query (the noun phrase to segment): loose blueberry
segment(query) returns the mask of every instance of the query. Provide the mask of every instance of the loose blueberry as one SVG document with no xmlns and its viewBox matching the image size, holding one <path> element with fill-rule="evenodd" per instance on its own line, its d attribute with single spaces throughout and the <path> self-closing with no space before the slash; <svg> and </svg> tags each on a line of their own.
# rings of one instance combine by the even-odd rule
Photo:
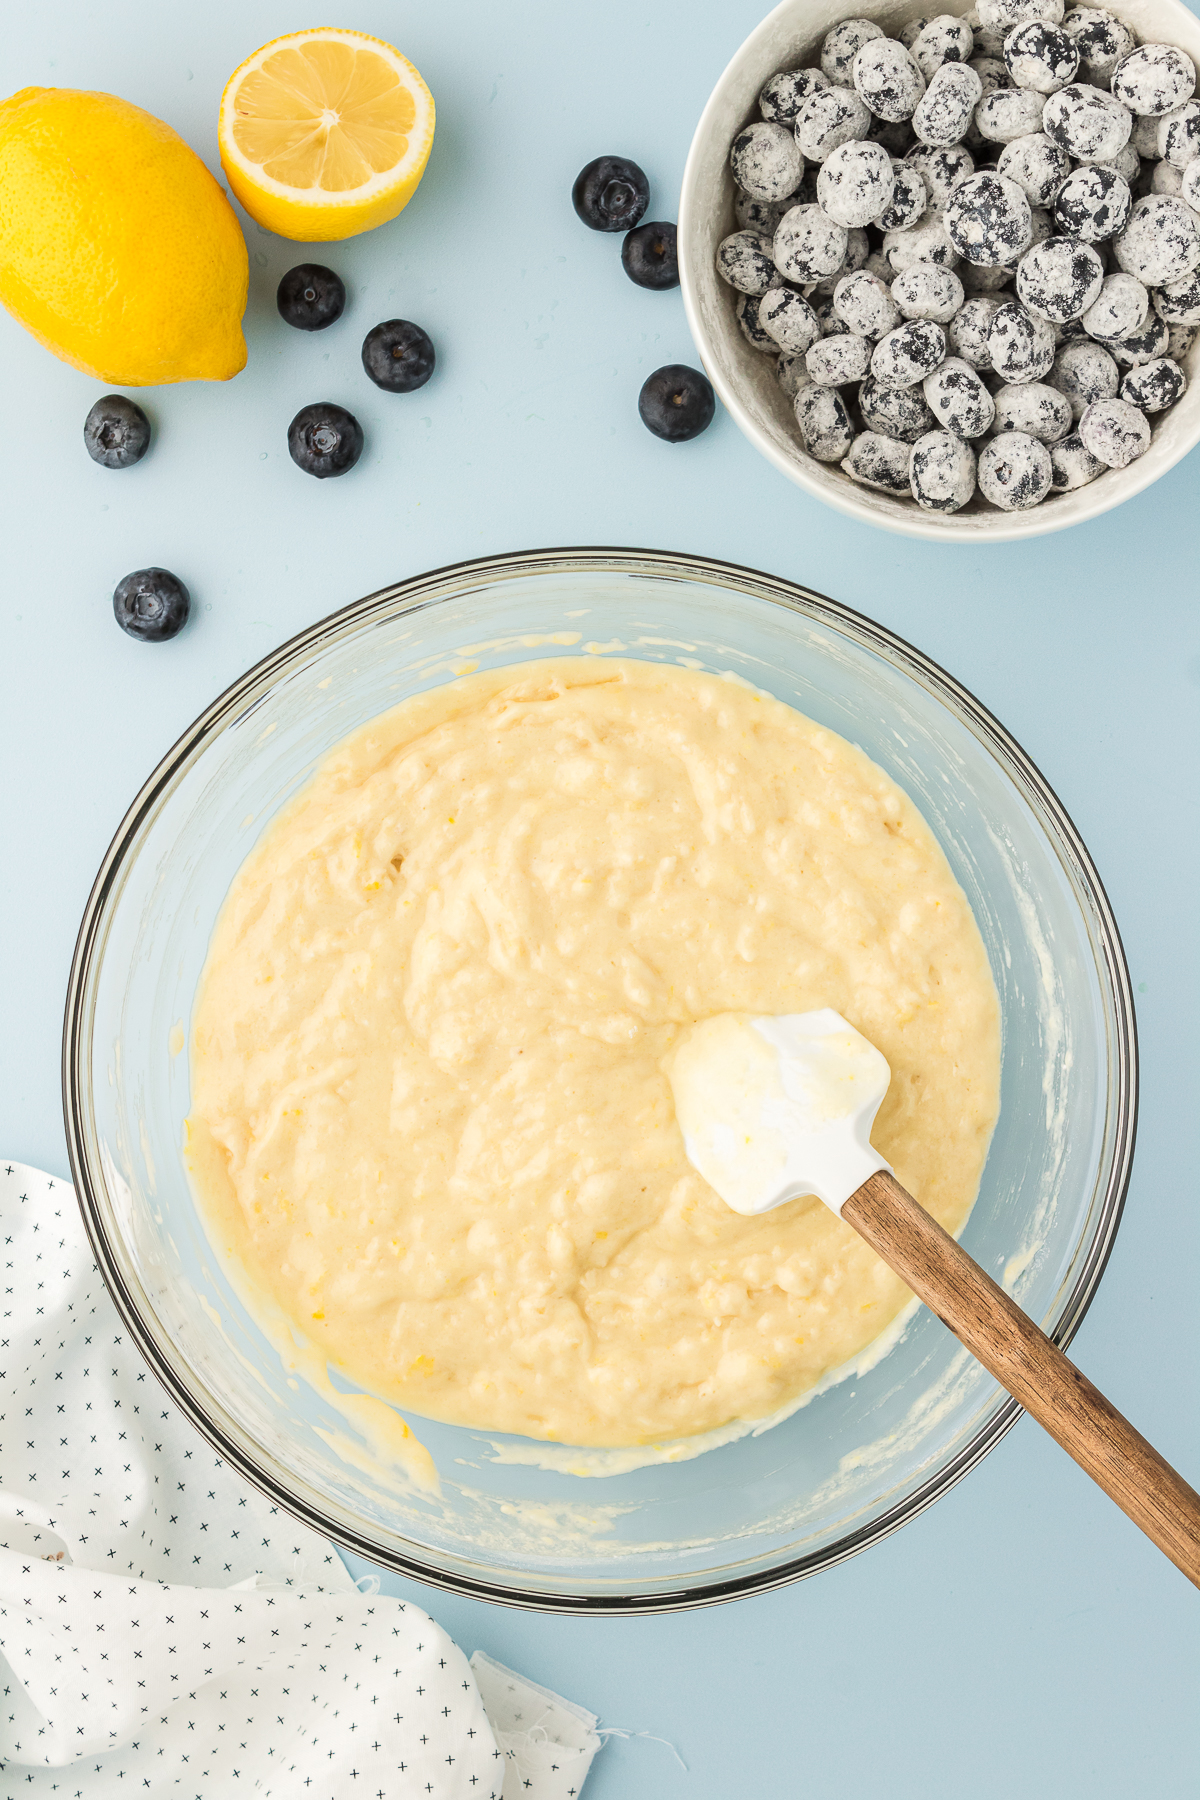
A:
<svg viewBox="0 0 1200 1800">
<path fill-rule="evenodd" d="M 321 479 L 341 475 L 354 466 L 362 452 L 364 440 L 358 421 L 345 409 L 332 402 L 320 402 L 304 407 L 295 417 L 288 428 L 288 447 L 292 458 L 299 468 Z"/>
<path fill-rule="evenodd" d="M 121 580 L 113 594 L 113 613 L 120 627 L 131 636 L 143 642 L 164 642 L 176 636 L 183 628 L 189 616 L 190 600 L 188 590 L 176 576 L 163 568 L 151 567 L 133 572 Z"/>
<path fill-rule="evenodd" d="M 430 379 L 435 367 L 435 348 L 429 336 L 421 327 L 409 321 L 397 319 L 378 324 L 367 334 L 362 347 L 362 361 L 365 372 L 376 385 L 390 392 L 405 393 L 417 390 Z"/>
<path fill-rule="evenodd" d="M 676 234 L 676 226 L 672 223 L 648 223 L 631 230 L 624 240 L 621 254 L 623 267 L 629 278 L 638 285 L 657 291 L 679 286 Z"/>
<path fill-rule="evenodd" d="M 106 468 L 120 469 L 132 466 L 140 460 L 149 446 L 151 433 L 149 421 L 140 407 L 123 395 L 109 394 L 97 401 L 87 415 L 84 428 L 85 445 L 91 458 Z"/>
<path fill-rule="evenodd" d="M 306 331 L 321 330 L 334 323 L 342 314 L 347 299 L 344 284 L 335 272 L 321 265 L 307 263 L 295 266 L 282 277 L 277 290 L 277 308 L 284 321 L 294 328 Z"/>
<path fill-rule="evenodd" d="M 608 232 L 628 232 L 642 220 L 649 198 L 648 180 L 640 167 L 628 159 L 615 156 L 603 156 L 586 165 L 577 177 L 572 190 L 572 200 L 577 215 L 590 229 Z"/>
<path fill-rule="evenodd" d="M 669 442 L 683 442 L 694 438 L 706 429 L 714 417 L 715 403 L 713 388 L 704 374 L 684 365 L 665 365 L 648 377 L 639 394 L 638 409 L 642 421 L 653 434 Z"/>
</svg>

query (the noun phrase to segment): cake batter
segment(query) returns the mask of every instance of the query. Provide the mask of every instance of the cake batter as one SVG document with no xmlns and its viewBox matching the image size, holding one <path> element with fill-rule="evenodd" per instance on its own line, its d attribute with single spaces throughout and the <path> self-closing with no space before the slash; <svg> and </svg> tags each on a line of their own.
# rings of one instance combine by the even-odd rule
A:
<svg viewBox="0 0 1200 1800">
<path fill-rule="evenodd" d="M 266 832 L 237 876 L 214 933 L 194 1013 L 189 1163 L 214 1236 L 338 1370 L 377 1394 L 433 1419 L 581 1445 L 640 1445 L 770 1415 L 877 1337 L 910 1296 L 851 1228 L 810 1197 L 755 1218 L 728 1209 L 687 1162 L 662 1061 L 689 1026 L 718 1012 L 797 1013 L 832 1006 L 885 1054 L 893 1077 L 872 1138 L 903 1184 L 952 1232 L 971 1209 L 999 1104 L 999 1012 L 986 954 L 970 908 L 931 832 L 906 796 L 857 748 L 778 701 L 731 680 L 655 664 L 567 657 L 477 674 L 404 702 L 346 739 Z"/>
</svg>

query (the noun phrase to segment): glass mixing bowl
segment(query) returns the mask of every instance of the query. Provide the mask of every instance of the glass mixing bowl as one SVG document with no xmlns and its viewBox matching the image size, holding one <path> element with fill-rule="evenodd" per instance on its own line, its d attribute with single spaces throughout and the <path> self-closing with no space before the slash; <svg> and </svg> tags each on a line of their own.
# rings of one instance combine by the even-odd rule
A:
<svg viewBox="0 0 1200 1800">
<path fill-rule="evenodd" d="M 516 1605 L 602 1613 L 661 1611 L 732 1598 L 808 1575 L 865 1548 L 914 1516 L 967 1472 L 1013 1424 L 1019 1409 L 927 1310 L 915 1311 L 887 1355 L 863 1361 L 779 1424 L 689 1459 L 589 1479 L 522 1461 L 530 1442 L 410 1418 L 441 1472 L 441 1499 L 408 1488 L 355 1434 L 337 1392 L 322 1394 L 290 1371 L 224 1277 L 196 1211 L 179 1150 L 189 1099 L 187 1025 L 212 926 L 232 880 L 256 837 L 330 747 L 373 715 L 455 674 L 548 656 L 622 654 L 736 673 L 857 743 L 911 796 L 939 839 L 976 913 L 1000 993 L 1004 1035 L 1002 1110 L 964 1245 L 1062 1345 L 1070 1341 L 1096 1288 L 1118 1224 L 1135 1137 L 1136 1048 L 1129 978 L 1112 913 L 1084 845 L 1042 776 L 983 706 L 917 651 L 860 615 L 787 582 L 712 561 L 648 552 L 567 549 L 493 558 L 427 574 L 362 600 L 301 634 L 248 672 L 195 722 L 136 797 L 104 861 L 85 912 L 69 985 L 64 1042 L 65 1106 L 72 1170 L 96 1257 L 130 1331 L 166 1388 L 216 1450 L 274 1500 L 353 1551 L 436 1586 Z"/>
</svg>

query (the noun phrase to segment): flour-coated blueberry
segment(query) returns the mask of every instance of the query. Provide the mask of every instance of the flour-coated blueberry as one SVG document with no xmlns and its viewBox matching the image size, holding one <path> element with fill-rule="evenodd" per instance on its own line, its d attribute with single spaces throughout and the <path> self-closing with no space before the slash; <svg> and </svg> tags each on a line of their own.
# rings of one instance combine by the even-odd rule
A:
<svg viewBox="0 0 1200 1800">
<path fill-rule="evenodd" d="M 1046 382 L 1061 391 L 1070 403 L 1073 419 L 1076 425 L 1089 404 L 1098 399 L 1111 398 L 1117 394 L 1120 381 L 1118 366 L 1109 352 L 1102 345 L 1084 340 L 1064 345 L 1057 351 Z"/>
<path fill-rule="evenodd" d="M 1128 183 L 1112 169 L 1095 165 L 1077 167 L 1066 179 L 1054 199 L 1053 218 L 1059 232 L 1092 243 L 1107 241 L 1125 228 L 1131 215 L 1133 200 Z"/>
<path fill-rule="evenodd" d="M 946 328 L 948 350 L 981 371 L 990 371 L 992 367 L 988 338 L 993 320 L 1002 302 L 992 296 L 977 296 L 965 299 L 962 306 Z"/>
<path fill-rule="evenodd" d="M 871 359 L 871 373 L 880 384 L 901 387 L 914 385 L 936 369 L 945 358 L 945 335 L 940 325 L 928 320 L 910 320 L 890 332 L 875 346 Z"/>
<path fill-rule="evenodd" d="M 1196 324 L 1175 323 L 1168 326 L 1168 356 L 1180 364 L 1188 356 L 1200 334 L 1200 323 Z"/>
<path fill-rule="evenodd" d="M 780 201 L 764 202 L 737 190 L 734 196 L 734 217 L 738 229 L 750 232 L 772 239 L 782 216 L 794 205 L 802 202 L 798 199 L 790 196 Z"/>
<path fill-rule="evenodd" d="M 756 120 L 734 136 L 730 152 L 730 165 L 734 180 L 743 191 L 754 198 L 769 202 L 781 200 L 793 194 L 804 174 L 804 160 L 795 135 L 784 125 Z"/>
<path fill-rule="evenodd" d="M 779 357 L 775 367 L 776 381 L 788 399 L 794 400 L 803 387 L 810 385 L 811 379 L 808 374 L 805 353 L 784 352 Z"/>
<path fill-rule="evenodd" d="M 975 162 L 969 150 L 964 145 L 934 146 L 921 143 L 913 146 L 905 157 L 905 165 L 919 173 L 927 192 L 929 207 L 943 210 L 951 192 L 958 183 L 975 172 Z"/>
<path fill-rule="evenodd" d="M 913 498 L 923 510 L 951 513 L 958 511 L 971 500 L 976 487 L 976 457 L 969 444 L 954 434 L 944 430 L 932 430 L 918 438 L 912 448 L 909 467 L 910 489 Z"/>
<path fill-rule="evenodd" d="M 742 333 L 748 343 L 756 350 L 762 353 L 773 355 L 778 354 L 779 346 L 763 327 L 759 318 L 761 296 L 739 293 L 736 303 L 735 312 Z"/>
<path fill-rule="evenodd" d="M 953 189 L 946 204 L 945 227 L 956 251 L 971 263 L 989 267 L 1006 266 L 1014 262 L 1030 244 L 1032 232 L 1031 208 L 1026 195 L 1015 182 L 1000 174 L 981 172 L 963 180 Z"/>
<path fill-rule="evenodd" d="M 1133 112 L 1142 116 L 1159 117 L 1170 112 L 1192 96 L 1196 83 L 1196 70 L 1191 58 L 1175 46 L 1163 43 L 1147 43 L 1133 50 L 1121 60 L 1112 74 L 1111 89 L 1114 96 Z"/>
<path fill-rule="evenodd" d="M 930 319 L 946 326 L 964 303 L 964 292 L 961 281 L 953 271 L 926 263 L 917 263 L 897 277 L 891 288 L 891 297 L 905 319 Z"/>
<path fill-rule="evenodd" d="M 1045 444 L 1025 432 L 1008 430 L 994 437 L 983 446 L 978 456 L 977 479 L 980 491 L 989 502 L 1005 511 L 1024 511 L 1039 505 L 1050 491 L 1052 476 L 1050 452 Z"/>
<path fill-rule="evenodd" d="M 1151 441 L 1151 430 L 1145 414 L 1136 406 L 1118 397 L 1095 400 L 1085 410 L 1079 422 L 1079 435 L 1084 445 L 1096 459 L 1111 468 L 1124 468 L 1144 454 Z"/>
<path fill-rule="evenodd" d="M 893 159 L 901 159 L 915 142 L 910 121 L 894 122 L 884 121 L 871 114 L 865 137 L 868 141 L 880 143 Z"/>
<path fill-rule="evenodd" d="M 949 62 L 968 63 L 975 53 L 973 30 L 964 19 L 948 14 L 940 14 L 928 20 L 918 35 L 908 47 L 928 84 L 938 69 Z"/>
<path fill-rule="evenodd" d="M 1084 445 L 1077 430 L 1050 446 L 1052 491 L 1057 494 L 1073 491 L 1093 481 L 1105 471 L 1105 465 L 1092 455 Z"/>
<path fill-rule="evenodd" d="M 1105 159 L 1090 159 L 1084 166 L 1094 166 L 1111 170 L 1129 184 L 1132 192 L 1139 178 L 1142 167 L 1142 159 L 1130 141 L 1113 157 Z"/>
<path fill-rule="evenodd" d="M 1200 102 L 1190 98 L 1160 118 L 1157 135 L 1158 155 L 1169 164 L 1182 171 L 1200 155 Z"/>
<path fill-rule="evenodd" d="M 961 438 L 971 440 L 981 437 L 991 426 L 995 415 L 995 401 L 977 371 L 963 359 L 949 357 L 921 385 L 926 402 L 942 426 Z"/>
<path fill-rule="evenodd" d="M 1180 196 L 1194 211 L 1200 214 L 1200 157 L 1197 157 L 1183 169 L 1180 190 Z"/>
<path fill-rule="evenodd" d="M 994 372 L 1005 383 L 1013 384 L 1040 380 L 1051 368 L 1056 353 L 1053 332 L 1046 321 L 1033 315 L 1017 301 L 1007 301 L 996 310 L 988 335 L 988 348 Z"/>
<path fill-rule="evenodd" d="M 1012 80 L 1003 58 L 1002 43 L 995 56 L 977 55 L 970 59 L 970 65 L 980 77 L 984 94 L 994 91 L 998 88 L 1009 88 L 1013 86 Z"/>
<path fill-rule="evenodd" d="M 888 122 L 899 122 L 910 120 L 926 89 L 925 79 L 911 54 L 896 40 L 879 38 L 863 46 L 856 56 L 853 71 L 853 87 L 863 103 L 872 114 Z"/>
<path fill-rule="evenodd" d="M 1016 27 L 1004 41 L 1004 60 L 1016 87 L 1049 96 L 1076 79 L 1081 55 L 1074 39 L 1060 27 L 1037 19 Z"/>
<path fill-rule="evenodd" d="M 1159 122 L 1157 118 L 1135 116 L 1129 142 L 1140 157 L 1154 161 L 1158 156 L 1157 142 Z"/>
<path fill-rule="evenodd" d="M 764 236 L 741 230 L 724 239 L 718 247 L 715 262 L 717 272 L 726 283 L 743 293 L 761 295 L 778 282 L 779 277 L 773 259 L 771 241 Z"/>
<path fill-rule="evenodd" d="M 982 84 L 977 73 L 965 63 L 949 62 L 936 70 L 913 114 L 912 126 L 918 140 L 931 146 L 946 147 L 956 144 L 962 137 L 982 96 Z"/>
<path fill-rule="evenodd" d="M 836 272 L 844 261 L 848 242 L 846 228 L 829 219 L 816 204 L 792 208 L 779 223 L 773 242 L 773 257 L 779 271 L 788 279 L 803 284 Z"/>
<path fill-rule="evenodd" d="M 1056 235 L 1052 214 L 1046 209 L 1031 206 L 1031 237 L 1029 249 L 1035 247 Z"/>
<path fill-rule="evenodd" d="M 1121 398 L 1135 405 L 1147 414 L 1163 411 L 1172 406 L 1186 392 L 1188 384 L 1187 376 L 1177 362 L 1170 357 L 1162 356 L 1131 370 L 1124 380 L 1119 391 Z"/>
<path fill-rule="evenodd" d="M 1134 275 L 1147 286 L 1154 287 L 1180 281 L 1200 264 L 1200 221 L 1184 199 L 1150 194 L 1134 203 L 1127 225 L 1115 240 L 1114 249 L 1119 268 Z"/>
<path fill-rule="evenodd" d="M 1080 161 L 1106 160 L 1116 156 L 1129 140 L 1133 123 L 1132 114 L 1121 102 L 1102 90 L 1074 82 L 1053 94 L 1045 102 L 1042 113 L 1042 129 L 1073 157 Z"/>
<path fill-rule="evenodd" d="M 805 449 L 817 460 L 824 462 L 840 462 L 850 449 L 855 435 L 843 398 L 835 387 L 811 384 L 800 389 L 795 401 L 795 415 Z"/>
<path fill-rule="evenodd" d="M 1192 327 L 1200 325 L 1200 269 L 1195 269 L 1179 281 L 1165 283 L 1151 295 L 1153 307 L 1169 327 Z"/>
<path fill-rule="evenodd" d="M 802 155 L 811 162 L 823 162 L 830 152 L 843 143 L 865 138 L 871 115 L 859 95 L 850 87 L 832 86 L 813 92 L 805 102 L 795 122 L 795 141 Z"/>
<path fill-rule="evenodd" d="M 1082 316 L 1081 321 L 1087 335 L 1101 341 L 1129 336 L 1144 324 L 1150 309 L 1150 296 L 1146 286 L 1135 277 L 1123 272 L 1116 272 L 1105 277 L 1098 297 Z"/>
<path fill-rule="evenodd" d="M 880 491 L 909 497 L 909 478 L 910 446 L 901 440 L 869 430 L 857 435 L 841 466 L 844 471 L 860 484 Z"/>
<path fill-rule="evenodd" d="M 829 79 L 820 69 L 804 68 L 790 71 L 782 71 L 772 76 L 765 84 L 759 95 L 759 109 L 763 121 L 793 126 L 804 102 L 814 90 L 831 85 Z"/>
<path fill-rule="evenodd" d="M 1149 186 L 1146 192 L 1174 197 L 1182 197 L 1184 171 L 1165 161 L 1158 161 L 1153 166 Z M 1139 198 L 1145 195 L 1139 194 Z"/>
<path fill-rule="evenodd" d="M 1005 35 L 1015 27 L 1028 22 L 1041 20 L 1051 24 L 1061 23 L 1065 9 L 1065 0 L 980 0 L 977 9 L 980 23 Z"/>
<path fill-rule="evenodd" d="M 1003 148 L 996 165 L 996 174 L 1013 181 L 1019 186 L 1032 206 L 1047 207 L 1070 174 L 1071 164 L 1068 154 L 1043 132 L 1038 131 L 1010 141 Z"/>
<path fill-rule="evenodd" d="M 864 269 L 848 274 L 840 279 L 833 296 L 833 311 L 850 332 L 862 338 L 876 341 L 900 324 L 902 315 L 886 284 L 875 275 Z"/>
<path fill-rule="evenodd" d="M 925 400 L 921 387 L 917 385 L 902 388 L 883 386 L 873 376 L 867 375 L 859 389 L 857 399 L 864 422 L 870 429 L 911 444 L 928 431 L 935 429 L 936 421 Z"/>
<path fill-rule="evenodd" d="M 850 228 L 847 232 L 846 250 L 839 267 L 828 275 L 818 277 L 812 287 L 811 298 L 814 304 L 831 299 L 838 282 L 843 276 L 856 270 L 864 265 L 869 255 L 869 241 L 866 231 L 861 228 Z"/>
<path fill-rule="evenodd" d="M 992 60 L 1002 60 L 1003 41 L 1008 31 L 1013 28 L 1013 24 L 1009 23 L 1000 28 L 983 24 L 977 8 L 973 8 L 963 15 L 966 22 L 972 25 L 975 49 L 975 56 L 970 60 L 977 62 L 982 57 Z"/>
<path fill-rule="evenodd" d="M 890 203 L 894 187 L 892 159 L 880 144 L 858 139 L 833 149 L 821 166 L 817 179 L 817 201 L 826 215 L 848 229 L 864 227 L 880 215 Z"/>
<path fill-rule="evenodd" d="M 1066 396 L 1057 389 L 1040 382 L 1003 385 L 994 395 L 995 417 L 994 422 L 997 432 L 1021 431 L 1048 445 L 1056 443 L 1071 432 L 1074 422 L 1071 406 Z"/>
<path fill-rule="evenodd" d="M 822 43 L 818 59 L 822 72 L 833 85 L 850 85 L 855 59 L 863 44 L 884 37 L 882 27 L 870 19 L 853 17 L 841 21 L 829 30 Z"/>
<path fill-rule="evenodd" d="M 811 379 L 816 385 L 840 388 L 861 381 L 870 367 L 872 346 L 869 340 L 846 332 L 823 338 L 812 345 L 807 354 L 807 367 Z"/>
<path fill-rule="evenodd" d="M 796 289 L 778 284 L 777 276 L 776 283 L 760 298 L 758 324 L 783 350 L 804 355 L 821 335 L 821 328 L 815 312 L 807 299 Z"/>
<path fill-rule="evenodd" d="M 1061 323 L 1081 316 L 1099 295 L 1104 277 L 1104 267 L 1096 251 L 1089 245 L 1074 237 L 1055 236 L 1033 246 L 1022 258 L 1017 268 L 1016 285 L 1019 298 L 1029 311 L 1053 323 Z"/>
<path fill-rule="evenodd" d="M 890 200 L 873 222 L 883 231 L 906 229 L 916 225 L 925 213 L 928 203 L 927 189 L 920 173 L 904 161 L 893 165 L 893 187 Z"/>
<path fill-rule="evenodd" d="M 1043 97 L 1031 91 L 1014 88 L 996 88 L 982 96 L 975 110 L 974 121 L 983 139 L 996 143 L 1004 143 L 1042 129 L 1043 113 Z"/>
<path fill-rule="evenodd" d="M 956 268 L 959 262 L 959 255 L 946 230 L 943 218 L 934 212 L 928 212 L 916 226 L 902 231 L 888 231 L 884 236 L 882 253 L 894 276 L 920 262 L 929 262 L 941 267 Z"/>
</svg>

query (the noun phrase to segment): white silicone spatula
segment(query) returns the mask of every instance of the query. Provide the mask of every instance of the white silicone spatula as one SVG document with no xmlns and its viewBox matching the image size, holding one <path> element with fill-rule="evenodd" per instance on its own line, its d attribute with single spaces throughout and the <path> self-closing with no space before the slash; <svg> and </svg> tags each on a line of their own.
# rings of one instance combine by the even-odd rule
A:
<svg viewBox="0 0 1200 1800">
<path fill-rule="evenodd" d="M 903 1187 L 870 1143 L 870 1133 L 891 1077 L 886 1059 L 839 1014 L 828 1010 L 779 1017 L 723 1014 L 698 1024 L 670 1058 L 668 1073 L 689 1160 L 723 1200 L 739 1213 L 758 1214 L 803 1195 L 815 1195 L 855 1229 L 992 1374 L 1190 1579 L 1200 1588 L 1200 1497 Z"/>
</svg>

